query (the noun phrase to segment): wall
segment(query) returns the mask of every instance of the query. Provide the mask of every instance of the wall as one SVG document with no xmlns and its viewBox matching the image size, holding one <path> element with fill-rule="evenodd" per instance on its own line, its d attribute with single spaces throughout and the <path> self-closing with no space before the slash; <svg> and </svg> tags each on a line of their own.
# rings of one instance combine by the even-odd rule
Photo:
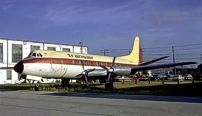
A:
<svg viewBox="0 0 202 116">
<path fill-rule="evenodd" d="M 74 46 L 74 52 L 77 53 L 81 53 L 81 47 L 79 46 Z M 83 54 L 87 54 L 87 47 L 82 47 L 82 52 Z"/>
<path fill-rule="evenodd" d="M 39 43 L 29 42 L 23 42 L 23 58 L 27 57 L 31 51 L 31 45 L 36 46 L 40 46 L 40 50 L 43 50 L 43 43 Z"/>
<path fill-rule="evenodd" d="M 1 40 L 0 38 L 0 43 L 3 43 L 3 62 L 0 62 L 0 67 L 7 67 L 7 40 Z"/>
</svg>

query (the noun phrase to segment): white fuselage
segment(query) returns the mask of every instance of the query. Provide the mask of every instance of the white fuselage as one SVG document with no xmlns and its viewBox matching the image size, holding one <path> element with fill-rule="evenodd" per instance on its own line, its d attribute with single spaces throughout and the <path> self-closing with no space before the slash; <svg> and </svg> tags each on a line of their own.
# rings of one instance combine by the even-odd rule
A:
<svg viewBox="0 0 202 116">
<path fill-rule="evenodd" d="M 75 78 L 75 76 L 82 73 L 83 69 L 81 65 L 70 65 L 64 64 L 66 65 L 60 64 L 55 64 L 39 63 L 25 63 L 24 65 L 24 69 L 22 73 L 23 74 L 28 75 L 32 75 L 41 77 L 46 78 Z M 95 66 L 97 67 L 93 66 L 84 66 L 84 69 L 94 69 L 92 68 L 98 69 L 102 69 L 101 67 Z"/>
</svg>

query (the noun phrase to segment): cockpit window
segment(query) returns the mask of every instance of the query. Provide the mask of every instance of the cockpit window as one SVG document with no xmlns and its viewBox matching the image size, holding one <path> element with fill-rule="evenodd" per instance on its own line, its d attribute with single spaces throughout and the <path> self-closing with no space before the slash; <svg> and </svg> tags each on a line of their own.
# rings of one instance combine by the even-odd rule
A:
<svg viewBox="0 0 202 116">
<path fill-rule="evenodd" d="M 36 57 L 36 53 L 34 53 L 33 52 L 32 57 Z"/>
<path fill-rule="evenodd" d="M 40 53 L 35 53 L 31 52 L 28 56 L 28 58 L 31 57 L 42 57 L 42 54 Z"/>
<path fill-rule="evenodd" d="M 40 58 L 41 56 L 42 58 L 42 54 L 40 53 L 38 53 Z"/>
<path fill-rule="evenodd" d="M 42 57 L 41 53 L 37 53 L 37 57 Z"/>
</svg>

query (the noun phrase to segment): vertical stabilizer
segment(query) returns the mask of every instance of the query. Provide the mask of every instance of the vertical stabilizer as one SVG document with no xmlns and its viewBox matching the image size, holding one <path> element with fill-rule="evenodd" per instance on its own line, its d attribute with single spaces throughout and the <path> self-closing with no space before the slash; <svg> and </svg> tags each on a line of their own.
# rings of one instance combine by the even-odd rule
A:
<svg viewBox="0 0 202 116">
<path fill-rule="evenodd" d="M 134 39 L 133 47 L 132 50 L 129 55 L 125 56 L 120 56 L 119 58 L 125 59 L 133 62 L 137 64 L 143 63 L 142 54 L 142 50 L 141 46 L 140 39 L 137 35 Z"/>
</svg>

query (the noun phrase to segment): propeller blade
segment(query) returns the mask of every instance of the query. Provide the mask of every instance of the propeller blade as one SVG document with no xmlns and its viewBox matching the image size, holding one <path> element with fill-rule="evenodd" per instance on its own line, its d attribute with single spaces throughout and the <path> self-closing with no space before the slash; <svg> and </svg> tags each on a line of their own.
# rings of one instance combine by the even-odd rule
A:
<svg viewBox="0 0 202 116">
<path fill-rule="evenodd" d="M 100 65 L 100 67 L 106 70 L 108 70 L 108 68 L 104 67 L 106 66 Z"/>
<path fill-rule="evenodd" d="M 110 72 L 107 79 L 107 83 L 109 83 L 111 75 L 111 74 Z"/>
<path fill-rule="evenodd" d="M 75 76 L 77 78 L 81 78 L 83 75 L 84 74 L 79 74 Z"/>
<path fill-rule="evenodd" d="M 88 88 L 88 80 L 86 74 L 85 77 L 86 85 Z"/>
<path fill-rule="evenodd" d="M 112 66 L 113 68 L 115 61 L 116 57 L 114 56 L 112 64 L 111 68 Z"/>
</svg>

